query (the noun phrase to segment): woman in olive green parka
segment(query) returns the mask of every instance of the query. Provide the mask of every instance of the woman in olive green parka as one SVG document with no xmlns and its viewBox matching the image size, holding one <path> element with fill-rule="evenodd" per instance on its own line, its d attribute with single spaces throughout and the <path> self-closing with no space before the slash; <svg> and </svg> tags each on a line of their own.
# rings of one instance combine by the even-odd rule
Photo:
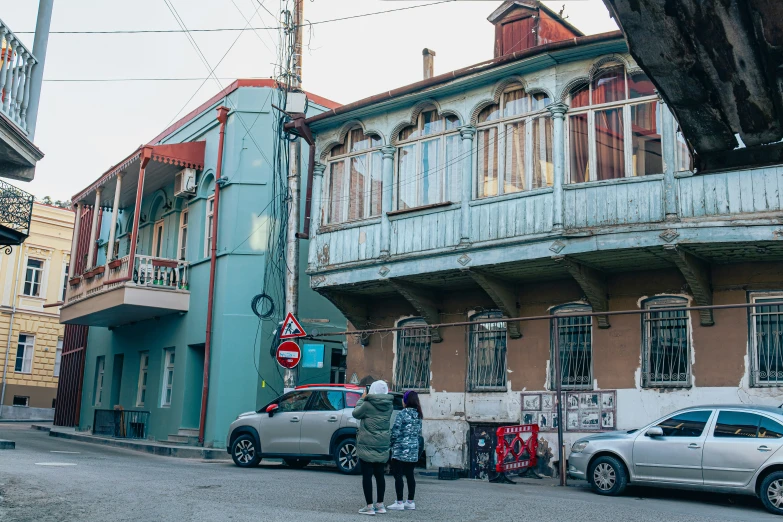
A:
<svg viewBox="0 0 783 522">
<path fill-rule="evenodd" d="M 389 459 L 391 418 L 393 410 L 393 397 L 388 392 L 388 385 L 383 381 L 375 381 L 357 403 L 352 414 L 360 423 L 357 434 L 357 454 L 360 460 L 363 478 L 363 488 L 367 506 L 359 512 L 364 514 L 386 513 L 383 502 L 385 489 L 385 478 L 384 474 L 385 466 Z M 372 497 L 372 478 L 374 474 L 377 486 L 377 503 L 373 506 Z"/>
</svg>

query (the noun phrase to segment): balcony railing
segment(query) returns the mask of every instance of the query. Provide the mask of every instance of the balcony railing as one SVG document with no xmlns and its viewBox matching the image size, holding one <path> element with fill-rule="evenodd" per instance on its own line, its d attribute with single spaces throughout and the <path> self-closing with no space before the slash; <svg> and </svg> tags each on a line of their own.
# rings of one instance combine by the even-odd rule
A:
<svg viewBox="0 0 783 522">
<path fill-rule="evenodd" d="M 30 101 L 30 79 L 37 60 L 4 22 L 0 19 L 0 40 L 2 44 L 2 49 L 0 53 L 0 93 L 1 98 L 0 111 L 20 128 L 26 135 L 28 130 L 27 111 Z"/>
<path fill-rule="evenodd" d="M 24 241 L 29 232 L 34 200 L 34 196 L 18 188 L 3 181 L 0 181 L 0 229 L 2 229 L 0 244 L 6 245 L 19 244 Z"/>
<path fill-rule="evenodd" d="M 71 279 L 66 297 L 66 304 L 71 304 L 89 297 L 110 291 L 121 286 L 143 287 L 185 291 L 189 290 L 188 281 L 189 263 L 175 260 L 142 255 L 136 255 L 134 259 L 133 270 L 130 270 L 130 255 L 113 261 L 106 266 L 101 266 L 88 270 L 84 274 Z"/>
</svg>

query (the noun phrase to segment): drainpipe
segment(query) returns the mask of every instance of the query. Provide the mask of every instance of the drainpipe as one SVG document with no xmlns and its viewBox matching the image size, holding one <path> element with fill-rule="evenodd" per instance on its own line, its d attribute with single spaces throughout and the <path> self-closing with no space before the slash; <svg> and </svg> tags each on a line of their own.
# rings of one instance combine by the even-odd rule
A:
<svg viewBox="0 0 783 522">
<path fill-rule="evenodd" d="M 14 289 L 12 297 L 13 303 L 10 317 L 8 331 L 9 329 L 3 369 L 3 377 L 2 392 L 0 392 L 0 417 L 2 417 L 2 405 L 4 404 L 4 400 L 6 388 L 7 374 L 7 370 L 10 348 L 13 332 L 14 320 L 17 304 L 17 298 L 19 278 L 19 262 L 23 256 L 20 244 L 19 255 L 15 263 L 14 282 Z"/>
<path fill-rule="evenodd" d="M 217 107 L 218 114 L 217 118 L 220 123 L 217 163 L 215 179 L 215 189 L 212 230 L 212 240 L 210 256 L 210 272 L 206 328 L 204 358 L 203 382 L 198 442 L 203 446 L 204 442 L 205 428 L 209 387 L 209 380 L 210 358 L 212 335 L 213 305 L 216 276 L 216 260 L 218 236 L 219 204 L 220 187 L 223 182 L 222 178 L 222 164 L 226 123 L 229 110 L 226 106 Z"/>
</svg>

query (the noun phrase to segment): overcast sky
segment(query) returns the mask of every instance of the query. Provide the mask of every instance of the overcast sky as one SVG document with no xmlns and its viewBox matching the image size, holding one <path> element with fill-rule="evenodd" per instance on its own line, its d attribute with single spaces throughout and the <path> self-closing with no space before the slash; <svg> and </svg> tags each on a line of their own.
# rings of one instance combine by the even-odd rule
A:
<svg viewBox="0 0 783 522">
<path fill-rule="evenodd" d="M 436 51 L 435 72 L 439 74 L 493 58 L 493 26 L 485 19 L 501 2 L 497 0 L 464 0 L 391 13 L 315 25 L 305 34 L 304 89 L 344 104 L 422 79 L 421 51 L 425 46 Z M 32 183 L 20 185 L 40 198 L 68 199 L 136 148 L 162 131 L 179 112 L 181 116 L 219 91 L 221 87 L 211 79 L 197 92 L 201 80 L 185 81 L 61 82 L 45 81 L 34 143 L 45 152 Z M 140 78 L 205 78 L 208 72 L 184 33 L 165 34 L 51 35 L 45 71 L 45 80 Z M 55 0 L 51 31 L 82 30 L 173 29 L 180 28 L 163 0 Z M 215 71 L 223 87 L 236 78 L 271 77 L 276 54 L 277 31 L 191 33 L 212 67 L 232 48 Z M 260 7 L 257 0 L 171 0 L 188 28 L 243 27 L 252 15 L 252 27 L 279 25 L 271 14 Z M 308 0 L 305 6 L 305 18 L 313 22 L 422 4 L 427 0 Z M 557 12 L 565 5 L 567 20 L 589 35 L 617 29 L 601 0 L 560 0 L 543 2 Z M 38 1 L 0 0 L 0 17 L 15 33 L 34 30 Z M 271 13 L 280 12 L 280 0 L 263 0 Z M 33 34 L 18 35 L 31 49 Z"/>
</svg>

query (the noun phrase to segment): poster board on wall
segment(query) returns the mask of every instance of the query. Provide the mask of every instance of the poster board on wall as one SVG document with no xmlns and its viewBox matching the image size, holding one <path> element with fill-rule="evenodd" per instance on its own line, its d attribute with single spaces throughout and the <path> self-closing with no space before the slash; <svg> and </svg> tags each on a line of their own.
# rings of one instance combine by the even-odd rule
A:
<svg viewBox="0 0 783 522">
<path fill-rule="evenodd" d="M 617 401 L 616 390 L 584 391 L 562 391 L 563 400 L 562 414 L 565 418 L 564 431 L 580 432 L 603 431 L 612 431 L 617 429 L 616 407 Z M 522 409 L 521 419 L 523 424 L 538 424 L 540 431 L 556 431 L 560 421 L 557 416 L 555 401 L 556 393 L 552 392 L 536 392 L 532 393 L 522 393 L 521 401 Z"/>
</svg>

